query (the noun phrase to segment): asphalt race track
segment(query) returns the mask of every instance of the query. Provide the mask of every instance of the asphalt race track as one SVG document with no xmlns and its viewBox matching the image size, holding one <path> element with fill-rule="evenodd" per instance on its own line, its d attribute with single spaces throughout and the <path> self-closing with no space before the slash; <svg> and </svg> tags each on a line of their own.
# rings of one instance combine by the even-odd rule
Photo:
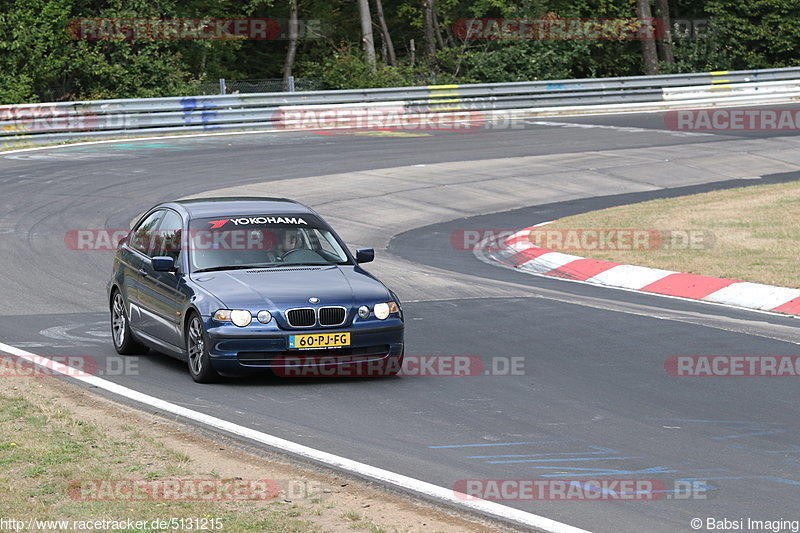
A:
<svg viewBox="0 0 800 533">
<path fill-rule="evenodd" d="M 539 278 L 482 263 L 453 244 L 451 235 L 460 230 L 514 230 L 573 213 L 634 201 L 725 187 L 797 179 L 800 138 L 790 133 L 688 134 L 666 130 L 661 113 L 530 119 L 511 128 L 418 132 L 292 132 L 176 138 L 69 146 L 0 155 L 0 293 L 3 299 L 0 342 L 39 354 L 95 356 L 109 380 L 180 405 L 289 440 L 449 488 L 466 479 L 658 479 L 670 490 L 697 481 L 708 489 L 692 496 L 668 491 L 657 501 L 508 501 L 503 504 L 593 531 L 691 531 L 691 518 L 796 520 L 800 481 L 797 380 L 790 378 L 686 378 L 667 375 L 663 362 L 672 355 L 798 355 L 798 319 Z M 110 340 L 105 288 L 111 269 L 112 252 L 68 250 L 64 238 L 69 229 L 125 229 L 144 209 L 168 199 L 209 194 L 289 195 L 318 209 L 353 246 L 375 246 L 379 258 L 368 269 L 399 293 L 407 315 L 406 355 L 477 355 L 494 375 L 321 380 L 254 377 L 205 386 L 193 383 L 183 363 L 152 352 L 135 359 L 136 371 L 118 375 L 107 361 L 117 360 Z M 501 365 L 515 359 L 525 371 L 504 376 Z"/>
</svg>

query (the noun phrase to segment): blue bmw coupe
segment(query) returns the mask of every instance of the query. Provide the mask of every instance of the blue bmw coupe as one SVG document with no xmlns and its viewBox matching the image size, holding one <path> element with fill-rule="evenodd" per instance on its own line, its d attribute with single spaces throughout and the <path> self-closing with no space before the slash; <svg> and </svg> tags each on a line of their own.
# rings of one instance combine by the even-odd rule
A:
<svg viewBox="0 0 800 533">
<path fill-rule="evenodd" d="M 284 376 L 303 368 L 301 375 L 353 375 L 336 370 L 367 364 L 374 375 L 395 375 L 401 368 L 404 349 L 404 315 L 396 295 L 359 265 L 374 260 L 374 249 L 359 249 L 353 256 L 335 231 L 313 210 L 293 200 L 273 198 L 206 198 L 163 203 L 147 211 L 118 245 L 108 289 L 113 344 L 119 354 L 141 353 L 149 348 L 186 361 L 192 378 L 198 382 L 213 382 L 222 374 L 237 374 L 265 368 Z"/>
</svg>

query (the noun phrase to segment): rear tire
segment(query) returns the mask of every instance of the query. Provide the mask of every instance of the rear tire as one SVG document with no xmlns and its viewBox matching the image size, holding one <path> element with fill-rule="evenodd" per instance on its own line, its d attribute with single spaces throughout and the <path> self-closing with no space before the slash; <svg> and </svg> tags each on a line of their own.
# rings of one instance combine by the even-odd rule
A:
<svg viewBox="0 0 800 533">
<path fill-rule="evenodd" d="M 188 361 L 189 373 L 194 381 L 200 383 L 211 383 L 217 381 L 220 376 L 212 366 L 208 346 L 208 340 L 202 322 L 197 314 L 192 314 L 187 325 L 185 337 L 186 349 L 188 356 Z"/>
<path fill-rule="evenodd" d="M 116 352 L 122 355 L 126 355 L 146 353 L 149 349 L 135 340 L 130 329 L 129 321 L 123 295 L 116 289 L 112 295 L 110 307 L 111 317 L 111 327 L 112 339 Z"/>
</svg>

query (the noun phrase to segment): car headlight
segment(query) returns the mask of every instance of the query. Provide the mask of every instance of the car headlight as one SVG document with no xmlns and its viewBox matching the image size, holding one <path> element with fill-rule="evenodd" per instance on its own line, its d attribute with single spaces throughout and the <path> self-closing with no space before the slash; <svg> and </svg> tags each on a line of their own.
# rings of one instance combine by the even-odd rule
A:
<svg viewBox="0 0 800 533">
<path fill-rule="evenodd" d="M 253 318 L 250 312 L 246 310 L 218 310 L 213 317 L 217 320 L 225 322 L 229 321 L 239 327 L 245 327 L 251 323 Z"/>
<path fill-rule="evenodd" d="M 367 319 L 369 316 L 371 312 L 368 306 L 364 305 L 363 305 L 358 308 L 358 316 L 363 319 Z"/>
<path fill-rule="evenodd" d="M 270 312 L 265 310 L 262 310 L 258 312 L 257 316 L 257 320 L 262 323 L 265 324 L 269 323 L 272 319 L 272 316 Z"/>
<path fill-rule="evenodd" d="M 249 325 L 252 321 L 252 316 L 250 312 L 246 310 L 231 310 L 231 322 L 237 326 L 242 327 Z"/>
<path fill-rule="evenodd" d="M 379 303 L 375 305 L 373 310 L 377 319 L 384 320 L 392 313 L 398 312 L 399 308 L 397 304 L 393 301 L 385 302 Z"/>
</svg>

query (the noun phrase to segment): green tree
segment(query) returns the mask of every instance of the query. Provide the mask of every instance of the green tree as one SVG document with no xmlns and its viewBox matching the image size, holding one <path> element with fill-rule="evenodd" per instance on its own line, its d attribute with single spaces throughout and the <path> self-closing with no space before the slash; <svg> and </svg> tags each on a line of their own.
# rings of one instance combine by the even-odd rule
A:
<svg viewBox="0 0 800 533">
<path fill-rule="evenodd" d="M 720 64 L 717 68 L 736 69 L 769 68 L 795 66 L 800 62 L 800 3 L 796 0 L 750 0 L 744 3 L 734 0 L 708 0 L 705 10 L 713 17 L 712 30 L 720 58 L 729 62 L 724 65 Z"/>
</svg>

